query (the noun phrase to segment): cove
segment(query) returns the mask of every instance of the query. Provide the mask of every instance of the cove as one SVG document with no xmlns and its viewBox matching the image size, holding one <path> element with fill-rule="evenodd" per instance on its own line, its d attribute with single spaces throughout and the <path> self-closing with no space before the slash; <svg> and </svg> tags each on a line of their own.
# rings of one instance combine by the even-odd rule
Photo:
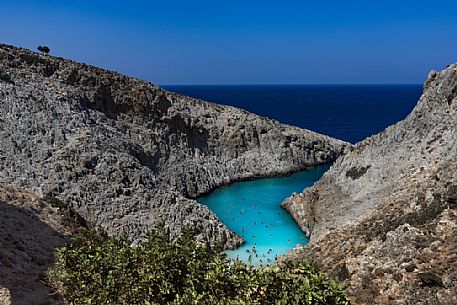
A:
<svg viewBox="0 0 457 305">
<path fill-rule="evenodd" d="M 281 202 L 294 192 L 302 192 L 304 188 L 312 186 L 329 169 L 330 165 L 321 165 L 285 177 L 265 178 L 250 181 L 238 182 L 220 188 L 206 195 L 199 197 L 197 201 L 209 207 L 227 227 L 247 240 L 239 249 L 224 251 L 230 259 L 238 260 L 255 265 L 265 265 L 274 263 L 276 257 L 284 254 L 298 244 L 304 245 L 308 243 L 308 239 L 288 213 L 280 207 Z"/>
</svg>

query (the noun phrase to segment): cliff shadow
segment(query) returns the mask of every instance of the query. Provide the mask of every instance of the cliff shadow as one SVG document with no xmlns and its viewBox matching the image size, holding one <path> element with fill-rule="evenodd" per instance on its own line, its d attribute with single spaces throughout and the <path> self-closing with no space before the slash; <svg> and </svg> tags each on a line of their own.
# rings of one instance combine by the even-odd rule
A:
<svg viewBox="0 0 457 305">
<path fill-rule="evenodd" d="M 0 200 L 0 287 L 5 287 L 10 291 L 11 299 L 11 305 L 40 305 L 63 304 L 62 297 L 54 292 L 52 288 L 48 287 L 45 282 L 46 273 L 49 268 L 53 266 L 54 258 L 54 252 L 57 247 L 64 246 L 68 239 L 65 235 L 57 231 L 41 220 L 32 209 L 18 207 Z M 10 304 L 7 300 L 5 304 Z"/>
</svg>

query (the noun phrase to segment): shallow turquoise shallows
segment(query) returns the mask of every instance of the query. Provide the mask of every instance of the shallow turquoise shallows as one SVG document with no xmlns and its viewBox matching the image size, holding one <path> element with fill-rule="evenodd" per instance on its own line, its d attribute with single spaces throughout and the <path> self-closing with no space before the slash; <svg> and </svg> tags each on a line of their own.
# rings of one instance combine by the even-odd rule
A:
<svg viewBox="0 0 457 305">
<path fill-rule="evenodd" d="M 239 182 L 220 188 L 209 194 L 198 198 L 199 202 L 208 206 L 219 218 L 225 224 L 232 230 L 245 238 L 246 242 L 238 249 L 225 251 L 230 259 L 237 259 L 255 265 L 265 265 L 273 263 L 277 256 L 284 254 L 298 244 L 305 245 L 309 240 L 288 213 L 280 207 L 281 202 L 293 192 L 302 192 L 304 188 L 311 186 L 329 169 L 330 165 L 323 165 L 290 175 L 286 177 L 260 179 L 251 181 Z"/>
</svg>

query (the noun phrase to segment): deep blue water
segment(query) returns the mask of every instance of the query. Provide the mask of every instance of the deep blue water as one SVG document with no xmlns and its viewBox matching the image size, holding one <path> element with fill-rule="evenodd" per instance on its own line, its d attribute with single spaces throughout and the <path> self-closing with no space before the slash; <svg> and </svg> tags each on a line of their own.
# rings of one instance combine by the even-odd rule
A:
<svg viewBox="0 0 457 305">
<path fill-rule="evenodd" d="M 231 85 L 210 85 L 208 86 L 163 86 L 169 90 L 213 102 L 235 106 L 266 117 L 272 118 L 284 123 L 308 129 L 354 143 L 381 131 L 390 125 L 402 119 L 410 112 L 417 102 L 422 92 L 422 85 L 272 85 L 243 85 L 239 86 Z"/>
<path fill-rule="evenodd" d="M 404 118 L 412 110 L 421 94 L 423 88 L 419 85 L 289 85 L 287 86 L 167 86 L 166 89 L 209 101 L 235 106 L 263 116 L 272 118 L 281 122 L 312 130 L 354 143 L 381 131 L 390 125 Z M 260 179 L 255 181 L 239 182 L 219 189 L 203 197 L 198 198 L 199 202 L 205 204 L 231 229 L 246 239 L 246 243 L 239 249 L 227 252 L 229 257 L 258 265 L 272 263 L 277 255 L 283 254 L 298 244 L 305 244 L 309 241 L 290 216 L 280 208 L 281 202 L 293 192 L 301 192 L 304 188 L 309 187 L 323 175 L 329 166 L 322 166 L 281 178 Z"/>
</svg>

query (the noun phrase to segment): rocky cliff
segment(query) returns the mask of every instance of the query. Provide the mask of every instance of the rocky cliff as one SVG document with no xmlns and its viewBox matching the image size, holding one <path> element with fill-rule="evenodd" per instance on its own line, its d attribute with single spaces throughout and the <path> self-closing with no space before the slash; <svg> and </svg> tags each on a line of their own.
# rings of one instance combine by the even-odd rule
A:
<svg viewBox="0 0 457 305">
<path fill-rule="evenodd" d="M 239 109 L 210 103 L 168 92 L 150 83 L 76 62 L 39 54 L 5 45 L 0 46 L 0 183 L 33 191 L 43 197 L 59 199 L 68 204 L 90 224 L 110 234 L 126 233 L 137 240 L 160 220 L 165 221 L 172 234 L 176 234 L 183 224 L 194 228 L 201 242 L 221 241 L 228 247 L 234 247 L 242 242 L 241 238 L 226 228 L 209 209 L 192 199 L 217 187 L 234 181 L 264 176 L 280 175 L 335 160 L 348 144 L 313 132 L 281 124 L 273 120 L 260 117 Z"/>
<path fill-rule="evenodd" d="M 300 259 L 306 256 L 318 261 L 329 272 L 349 285 L 349 292 L 355 304 L 457 304 L 457 98 L 457 65 L 451 65 L 440 73 L 431 72 L 424 86 L 424 91 L 418 104 L 407 118 L 382 132 L 359 143 L 347 154 L 339 158 L 321 180 L 312 187 L 287 199 L 283 205 L 293 216 L 303 230 L 311 236 L 311 243 L 304 248 L 295 249 L 289 256 Z"/>
</svg>

